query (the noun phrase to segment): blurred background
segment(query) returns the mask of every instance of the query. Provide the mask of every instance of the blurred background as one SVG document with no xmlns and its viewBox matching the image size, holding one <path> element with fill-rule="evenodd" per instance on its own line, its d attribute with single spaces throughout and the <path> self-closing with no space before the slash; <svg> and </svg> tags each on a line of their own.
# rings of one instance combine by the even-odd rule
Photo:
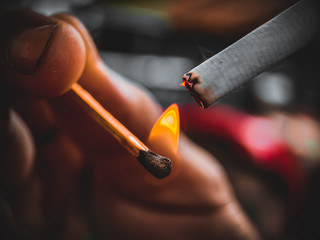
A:
<svg viewBox="0 0 320 240">
<path fill-rule="evenodd" d="M 320 200 L 319 180 L 320 146 L 319 103 L 320 98 L 319 63 L 320 42 L 318 38 L 292 56 L 263 73 L 214 106 L 206 110 L 199 109 L 185 88 L 179 86 L 182 81 L 183 74 L 273 17 L 297 1 L 291 0 L 200 0 L 196 1 L 186 0 L 97 1 L 93 0 L 18 0 L 1 2 L 3 8 L 25 7 L 46 15 L 62 12 L 68 12 L 79 18 L 91 33 L 103 59 L 110 69 L 120 74 L 129 81 L 146 89 L 164 109 L 172 103 L 178 103 L 181 111 L 181 129 L 199 144 L 214 154 L 226 169 L 235 192 L 243 208 L 255 224 L 265 239 L 320 239 L 318 216 L 320 212 L 319 204 Z"/>
</svg>

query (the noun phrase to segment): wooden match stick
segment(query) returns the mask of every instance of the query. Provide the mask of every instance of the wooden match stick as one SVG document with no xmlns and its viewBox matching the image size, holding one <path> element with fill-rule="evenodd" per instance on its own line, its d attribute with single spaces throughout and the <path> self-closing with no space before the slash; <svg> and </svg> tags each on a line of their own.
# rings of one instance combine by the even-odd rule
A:
<svg viewBox="0 0 320 240">
<path fill-rule="evenodd" d="M 190 92 L 194 99 L 204 108 L 209 106 L 228 94 L 248 80 L 253 78 L 264 71 L 268 68 L 292 54 L 303 47 L 313 39 L 319 31 L 320 15 L 319 5 L 310 0 L 301 0 L 272 19 L 248 34 L 228 47 L 196 67 L 183 76 L 183 84 Z"/>
<path fill-rule="evenodd" d="M 167 158 L 157 154 L 153 152 L 143 143 L 109 112 L 96 100 L 86 90 L 82 88 L 79 84 L 75 83 L 72 87 L 72 91 L 78 96 L 82 103 L 82 104 L 95 121 L 96 121 L 109 132 L 110 132 L 113 137 L 117 139 L 119 143 L 127 149 L 133 156 L 137 158 L 140 163 L 154 176 L 158 178 L 163 178 L 169 175 L 171 171 L 172 167 L 171 160 Z"/>
</svg>

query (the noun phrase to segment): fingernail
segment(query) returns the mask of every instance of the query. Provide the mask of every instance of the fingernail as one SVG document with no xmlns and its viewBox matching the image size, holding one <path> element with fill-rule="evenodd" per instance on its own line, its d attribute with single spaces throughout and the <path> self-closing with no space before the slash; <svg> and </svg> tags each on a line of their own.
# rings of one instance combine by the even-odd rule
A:
<svg viewBox="0 0 320 240">
<path fill-rule="evenodd" d="M 12 41 L 7 53 L 7 57 L 9 65 L 16 71 L 25 74 L 30 74 L 36 71 L 39 65 L 49 43 L 53 32 L 57 24 L 51 24 L 30 29 L 21 33 L 15 37 Z"/>
</svg>

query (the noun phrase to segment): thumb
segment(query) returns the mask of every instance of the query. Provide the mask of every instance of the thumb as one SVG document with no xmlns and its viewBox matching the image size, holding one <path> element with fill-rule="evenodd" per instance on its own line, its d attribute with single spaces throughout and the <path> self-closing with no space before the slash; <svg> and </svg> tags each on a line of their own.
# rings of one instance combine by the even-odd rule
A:
<svg viewBox="0 0 320 240">
<path fill-rule="evenodd" d="M 52 97 L 60 95 L 68 90 L 74 82 L 78 80 L 83 70 L 85 62 L 85 46 L 79 33 L 70 25 L 57 19 L 50 18 L 37 13 L 26 10 L 9 10 L 0 14 L 0 27 L 1 31 L 0 48 L 0 88 L 5 91 L 7 96 L 24 96 L 40 98 Z"/>
</svg>

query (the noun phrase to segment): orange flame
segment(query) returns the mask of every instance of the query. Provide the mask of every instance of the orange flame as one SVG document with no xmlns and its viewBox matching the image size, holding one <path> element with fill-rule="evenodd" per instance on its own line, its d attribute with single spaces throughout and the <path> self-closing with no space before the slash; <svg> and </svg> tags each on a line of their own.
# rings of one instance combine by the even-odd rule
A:
<svg viewBox="0 0 320 240">
<path fill-rule="evenodd" d="M 165 110 L 154 125 L 150 133 L 148 138 L 148 142 L 153 145 L 154 144 L 161 146 L 161 149 L 169 149 L 172 153 L 176 154 L 177 152 L 179 140 L 180 125 L 179 112 L 177 104 L 172 104 Z"/>
<path fill-rule="evenodd" d="M 185 81 L 184 81 L 179 85 L 185 87 L 186 85 Z"/>
</svg>

